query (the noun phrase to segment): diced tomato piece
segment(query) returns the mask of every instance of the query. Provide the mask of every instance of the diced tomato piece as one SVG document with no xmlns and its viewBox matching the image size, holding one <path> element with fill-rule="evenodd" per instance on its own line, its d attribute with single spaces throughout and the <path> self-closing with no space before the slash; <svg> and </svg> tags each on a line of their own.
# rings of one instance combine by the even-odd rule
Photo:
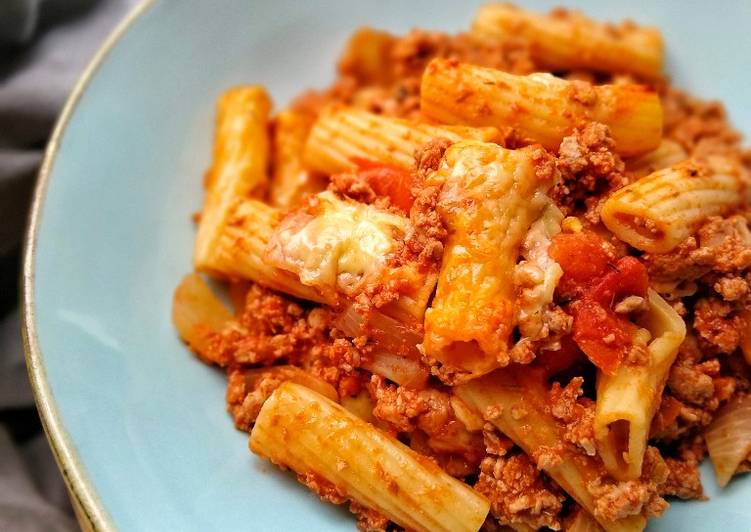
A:
<svg viewBox="0 0 751 532">
<path fill-rule="evenodd" d="M 585 298 L 571 305 L 570 309 L 574 318 L 573 325 L 573 338 L 592 363 L 607 374 L 613 374 L 632 347 L 634 335 L 639 327 L 621 317 L 608 308 L 593 300 Z"/>
<path fill-rule="evenodd" d="M 649 284 L 647 268 L 635 257 L 628 256 L 619 259 L 613 267 L 598 283 L 585 293 L 587 297 L 609 308 L 615 303 L 628 296 L 634 295 L 646 298 Z"/>
<path fill-rule="evenodd" d="M 633 339 L 638 327 L 612 310 L 613 305 L 624 298 L 632 295 L 646 297 L 649 283 L 647 269 L 637 258 L 628 256 L 615 261 L 602 239 L 594 233 L 558 234 L 552 241 L 549 253 L 561 266 L 564 272 L 558 287 L 559 296 L 577 299 L 569 307 L 574 318 L 573 329 L 573 339 L 594 365 L 606 373 L 613 374 L 633 346 Z"/>
<path fill-rule="evenodd" d="M 566 233 L 559 234 L 553 238 L 549 250 L 550 255 L 561 267 L 564 272 L 558 286 L 558 291 L 561 296 L 570 298 L 580 294 L 584 289 L 608 272 L 608 264 L 612 262 L 613 258 L 606 248 L 603 239 L 591 231 L 582 231 L 584 232 L 570 234 Z"/>
<path fill-rule="evenodd" d="M 358 167 L 358 175 L 367 182 L 377 195 L 390 198 L 393 205 L 408 214 L 415 197 L 412 195 L 413 175 L 409 170 L 394 166 L 354 157 L 353 161 Z"/>
<path fill-rule="evenodd" d="M 537 356 L 533 364 L 542 367 L 548 375 L 554 375 L 573 366 L 580 361 L 586 360 L 584 354 L 571 336 L 565 336 L 560 340 L 561 348 L 558 350 L 542 350 Z"/>
</svg>

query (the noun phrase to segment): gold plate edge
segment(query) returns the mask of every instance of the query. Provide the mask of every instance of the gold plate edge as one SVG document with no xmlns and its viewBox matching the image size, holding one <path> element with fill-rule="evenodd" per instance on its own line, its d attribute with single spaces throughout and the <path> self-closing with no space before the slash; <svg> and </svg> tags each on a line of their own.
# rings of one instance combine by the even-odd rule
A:
<svg viewBox="0 0 751 532">
<path fill-rule="evenodd" d="M 114 46 L 139 18 L 155 4 L 157 0 L 141 0 L 114 28 L 96 52 L 76 83 L 58 118 L 47 146 L 34 191 L 24 242 L 23 263 L 20 282 L 21 286 L 22 333 L 27 369 L 37 407 L 48 441 L 67 486 L 78 508 L 87 520 L 91 530 L 106 532 L 117 530 L 96 494 L 90 480 L 82 468 L 77 453 L 59 417 L 44 369 L 36 328 L 34 289 L 34 272 L 37 238 L 51 170 L 65 130 L 85 90 L 102 63 Z"/>
</svg>

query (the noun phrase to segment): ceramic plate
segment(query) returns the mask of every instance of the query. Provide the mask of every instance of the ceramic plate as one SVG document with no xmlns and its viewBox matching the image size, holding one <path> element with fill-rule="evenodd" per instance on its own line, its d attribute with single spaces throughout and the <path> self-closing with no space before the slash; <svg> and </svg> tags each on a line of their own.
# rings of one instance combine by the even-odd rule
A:
<svg viewBox="0 0 751 532">
<path fill-rule="evenodd" d="M 182 275 L 189 271 L 194 230 L 189 216 L 201 206 L 200 180 L 209 158 L 214 102 L 221 89 L 240 83 L 266 84 L 279 106 L 306 87 L 323 87 L 333 78 L 334 62 L 349 32 L 363 23 L 401 33 L 414 26 L 450 30 L 467 28 L 475 7 L 474 2 L 428 0 L 367 2 L 335 0 L 317 2 L 228 0 L 159 0 L 145 3 L 115 32 L 82 80 L 67 107 L 48 152 L 36 198 L 27 249 L 24 279 L 29 368 L 44 422 L 66 477 L 91 524 L 99 530 L 354 530 L 354 521 L 346 511 L 319 502 L 315 496 L 247 451 L 247 436 L 235 430 L 224 409 L 225 376 L 196 361 L 178 340 L 170 322 L 171 293 Z M 632 18 L 662 27 L 668 48 L 668 67 L 676 82 L 700 95 L 724 100 L 737 127 L 751 132 L 751 106 L 748 102 L 751 2 L 662 1 L 609 3 L 593 0 L 567 3 L 601 19 Z M 676 503 L 650 530 L 741 530 L 751 522 L 751 479 L 738 479 L 719 495 L 710 468 L 704 467 L 703 478 L 710 502 Z M 553 2 L 532 1 L 523 4 L 534 9 L 549 9 Z"/>
</svg>

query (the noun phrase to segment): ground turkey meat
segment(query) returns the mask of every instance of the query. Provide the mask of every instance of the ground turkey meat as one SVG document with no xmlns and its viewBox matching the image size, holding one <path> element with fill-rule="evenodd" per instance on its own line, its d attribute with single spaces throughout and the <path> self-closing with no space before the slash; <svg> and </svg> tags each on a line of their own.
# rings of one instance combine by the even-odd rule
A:
<svg viewBox="0 0 751 532">
<path fill-rule="evenodd" d="M 415 152 L 415 162 L 418 174 L 421 179 L 425 179 L 430 172 L 437 170 L 443 157 L 445 152 L 453 143 L 445 138 L 439 137 L 433 139 L 422 146 Z"/>
<path fill-rule="evenodd" d="M 651 279 L 664 283 L 672 281 L 696 281 L 711 273 L 715 274 L 708 285 L 713 289 L 715 283 L 725 276 L 735 277 L 743 274 L 751 265 L 751 234 L 748 229 L 746 213 L 725 218 L 719 217 L 711 217 L 700 227 L 695 236 L 689 237 L 670 252 L 665 254 L 644 254 L 643 260 L 648 269 Z M 730 294 L 733 300 L 737 299 L 736 294 Z"/>
<path fill-rule="evenodd" d="M 592 223 L 598 223 L 600 204 L 607 192 L 617 189 L 627 184 L 628 180 L 624 173 L 625 167 L 624 163 L 614 151 L 615 144 L 606 125 L 598 123 L 589 123 L 563 139 L 560 145 L 557 164 L 562 179 L 553 189 L 551 195 L 565 215 L 584 214 L 586 219 Z"/>
<path fill-rule="evenodd" d="M 564 497 L 536 467 L 527 455 L 519 453 L 512 456 L 488 456 L 481 463 L 479 478 L 474 488 L 489 499 L 491 503 L 491 513 L 503 524 L 524 524 L 536 529 L 548 527 L 558 531 L 561 527 L 559 515 L 561 511 Z"/>
<path fill-rule="evenodd" d="M 698 468 L 698 463 L 694 460 L 682 460 L 671 458 L 665 460 L 669 473 L 667 479 L 661 490 L 661 494 L 665 496 L 672 496 L 684 499 L 697 499 L 701 500 L 705 499 L 701 482 L 700 474 Z"/>
<path fill-rule="evenodd" d="M 449 396 L 435 389 L 417 390 L 401 386 L 389 385 L 381 376 L 373 375 L 368 387 L 375 404 L 373 412 L 375 417 L 389 423 L 400 432 L 410 432 L 419 427 L 429 434 L 441 429 L 449 420 L 452 414 Z"/>
<path fill-rule="evenodd" d="M 555 382 L 550 392 L 551 413 L 557 419 L 563 423 L 563 438 L 581 448 L 590 456 L 594 456 L 596 451 L 595 447 L 593 426 L 595 410 L 595 403 L 590 399 L 581 397 L 583 393 L 581 388 L 585 380 L 581 377 L 574 377 L 565 387 L 561 387 L 559 383 Z"/>
<path fill-rule="evenodd" d="M 637 480 L 614 482 L 607 480 L 599 479 L 590 483 L 588 488 L 595 498 L 595 516 L 601 518 L 612 521 L 633 515 L 643 514 L 648 517 L 661 515 L 668 506 L 667 502 L 660 496 L 660 492 L 668 477 L 668 469 L 658 450 L 653 447 L 648 447 L 644 459 L 641 478 Z"/>
<path fill-rule="evenodd" d="M 746 320 L 734 309 L 733 305 L 718 298 L 708 297 L 699 300 L 695 306 L 693 327 L 702 341 L 702 345 L 706 347 L 708 351 L 725 354 L 730 354 L 738 348 L 746 327 Z"/>
<path fill-rule="evenodd" d="M 738 348 L 746 328 L 745 309 L 751 302 L 751 233 L 748 228 L 747 215 L 743 213 L 724 218 L 717 216 L 708 218 L 695 235 L 688 238 L 668 254 L 644 254 L 643 259 L 652 280 L 658 290 L 675 303 L 692 327 L 702 350 L 712 354 L 729 355 Z"/>
<path fill-rule="evenodd" d="M 264 403 L 285 379 L 280 375 L 269 374 L 261 376 L 253 386 L 249 385 L 244 370 L 240 368 L 235 368 L 228 371 L 228 384 L 226 394 L 226 398 L 228 409 L 233 418 L 236 428 L 249 433 Z"/>
<path fill-rule="evenodd" d="M 214 337 L 205 356 L 211 361 L 222 366 L 249 364 L 270 364 L 283 359 L 291 363 L 299 363 L 310 354 L 311 350 L 327 341 L 328 327 L 327 312 L 321 309 L 307 309 L 283 295 L 257 285 L 253 284 L 247 292 L 244 309 L 238 318 L 229 323 L 223 330 Z"/>
<path fill-rule="evenodd" d="M 711 422 L 713 414 L 721 404 L 729 398 L 737 389 L 739 381 L 735 376 L 722 375 L 722 360 L 705 354 L 696 338 L 689 334 L 682 344 L 676 359 L 668 375 L 666 391 L 652 425 L 652 437 L 662 442 L 674 442 L 687 435 L 695 434 Z"/>
</svg>

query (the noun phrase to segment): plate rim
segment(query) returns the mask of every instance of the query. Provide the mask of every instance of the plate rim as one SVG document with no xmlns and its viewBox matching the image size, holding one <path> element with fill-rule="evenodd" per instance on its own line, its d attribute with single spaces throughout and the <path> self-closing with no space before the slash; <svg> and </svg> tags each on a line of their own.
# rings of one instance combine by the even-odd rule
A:
<svg viewBox="0 0 751 532">
<path fill-rule="evenodd" d="M 98 48 L 75 83 L 56 121 L 47 145 L 34 189 L 23 242 L 21 277 L 21 332 L 28 375 L 37 409 L 46 437 L 69 492 L 79 524 L 87 530 L 109 532 L 118 529 L 97 494 L 93 484 L 84 470 L 77 451 L 66 430 L 60 416 L 45 371 L 43 354 L 38 341 L 36 317 L 35 284 L 35 270 L 38 235 L 52 170 L 59 151 L 62 138 L 82 96 L 102 64 L 114 47 L 141 16 L 156 4 L 156 0 L 139 0 L 117 24 Z"/>
</svg>

